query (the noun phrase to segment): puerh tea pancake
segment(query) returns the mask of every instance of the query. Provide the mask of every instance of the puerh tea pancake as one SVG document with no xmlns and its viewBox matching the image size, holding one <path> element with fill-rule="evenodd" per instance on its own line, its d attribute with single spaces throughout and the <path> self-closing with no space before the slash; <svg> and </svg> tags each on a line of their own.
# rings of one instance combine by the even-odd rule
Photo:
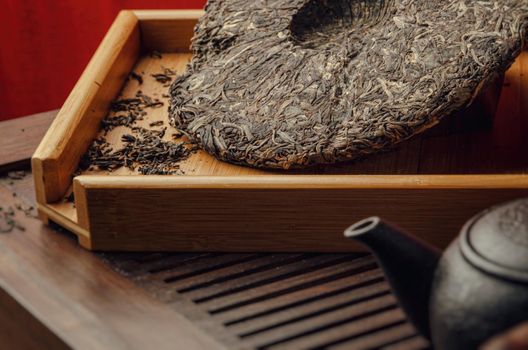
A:
<svg viewBox="0 0 528 350">
<path fill-rule="evenodd" d="M 443 0 L 438 1 L 382 0 L 269 0 L 209 0 L 205 14 L 196 27 L 192 47 L 194 56 L 186 74 L 175 81 L 170 88 L 171 97 L 170 118 L 172 125 L 185 131 L 208 152 L 223 160 L 256 167 L 288 169 L 349 160 L 388 148 L 436 124 L 440 118 L 446 116 L 470 103 L 480 89 L 508 68 L 522 49 L 526 36 L 528 20 L 528 2 L 510 0 L 482 1 Z"/>
</svg>

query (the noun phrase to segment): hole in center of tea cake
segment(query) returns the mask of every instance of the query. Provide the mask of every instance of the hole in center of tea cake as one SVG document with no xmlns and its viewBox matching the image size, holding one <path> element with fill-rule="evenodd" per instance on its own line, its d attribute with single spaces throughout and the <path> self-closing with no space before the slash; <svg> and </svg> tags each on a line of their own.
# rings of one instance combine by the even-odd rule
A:
<svg viewBox="0 0 528 350">
<path fill-rule="evenodd" d="M 295 41 L 302 47 L 314 49 L 322 48 L 334 45 L 340 45 L 345 38 L 354 34 L 363 35 L 366 28 L 374 26 L 380 23 L 390 11 L 392 0 L 310 0 L 292 17 L 291 29 L 292 35 Z"/>
</svg>

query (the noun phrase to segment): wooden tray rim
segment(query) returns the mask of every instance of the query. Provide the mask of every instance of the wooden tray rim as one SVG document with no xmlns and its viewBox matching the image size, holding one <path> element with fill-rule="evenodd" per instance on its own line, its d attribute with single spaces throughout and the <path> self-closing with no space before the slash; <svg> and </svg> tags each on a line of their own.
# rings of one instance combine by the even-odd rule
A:
<svg viewBox="0 0 528 350">
<path fill-rule="evenodd" d="M 334 188 L 383 190 L 388 189 L 528 189 L 528 175 L 496 174 L 470 175 L 302 175 L 284 174 L 239 176 L 202 176 L 198 175 L 170 176 L 144 175 L 140 176 L 114 176 L 84 175 L 76 177 L 66 183 L 64 179 L 71 176 L 71 172 L 62 178 L 48 177 L 54 171 L 58 172 L 74 136 L 72 130 L 79 126 L 81 118 L 89 113 L 90 104 L 95 98 L 103 81 L 113 74 L 112 70 L 119 58 L 119 53 L 127 51 L 139 53 L 142 39 L 139 27 L 144 22 L 167 23 L 182 21 L 196 20 L 203 14 L 203 10 L 123 10 L 118 16 L 54 121 L 33 157 L 32 162 L 39 213 L 45 221 L 51 220 L 78 234 L 81 244 L 87 246 L 90 235 L 87 219 L 84 213 L 88 205 L 85 194 L 86 190 L 94 188 L 119 189 L 139 187 L 146 189 L 159 190 L 179 188 L 270 189 L 325 189 Z M 51 205 L 57 201 L 72 184 L 76 195 L 77 221 L 67 217 Z M 129 44 L 135 40 L 141 42 Z M 94 77 L 97 86 L 93 84 Z"/>
</svg>

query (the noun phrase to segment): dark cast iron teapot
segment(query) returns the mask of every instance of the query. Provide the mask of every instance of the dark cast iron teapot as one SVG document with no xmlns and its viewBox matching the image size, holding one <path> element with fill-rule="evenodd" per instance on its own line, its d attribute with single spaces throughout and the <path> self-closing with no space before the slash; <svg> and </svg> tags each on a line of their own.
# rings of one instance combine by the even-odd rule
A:
<svg viewBox="0 0 528 350">
<path fill-rule="evenodd" d="M 345 231 L 345 236 L 358 240 L 374 252 L 403 309 L 419 331 L 432 342 L 436 350 L 476 349 L 487 339 L 528 319 L 528 199 L 522 199 L 491 208 L 477 215 L 464 225 L 459 236 L 442 255 L 439 250 L 376 217 L 372 217 L 358 222 Z"/>
</svg>

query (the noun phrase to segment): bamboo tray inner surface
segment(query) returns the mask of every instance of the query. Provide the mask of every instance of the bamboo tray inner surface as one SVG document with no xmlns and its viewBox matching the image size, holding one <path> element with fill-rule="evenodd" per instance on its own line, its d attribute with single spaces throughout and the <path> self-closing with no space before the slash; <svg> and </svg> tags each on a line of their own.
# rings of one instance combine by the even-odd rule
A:
<svg viewBox="0 0 528 350">
<path fill-rule="evenodd" d="M 368 175 L 375 174 L 493 174 L 501 173 L 520 174 L 528 172 L 528 153 L 519 150 L 526 149 L 526 136 L 528 129 L 528 120 L 523 115 L 525 99 L 520 96 L 522 85 L 522 74 L 528 64 L 528 52 L 524 52 L 507 73 L 494 122 L 492 126 L 487 123 L 490 112 L 485 105 L 491 101 L 481 100 L 454 116 L 444 119 L 440 124 L 421 135 L 402 143 L 394 150 L 367 157 L 358 161 L 333 165 L 319 166 L 308 170 L 278 171 L 255 169 L 222 162 L 202 151 L 198 151 L 188 159 L 181 162 L 182 175 L 204 175 L 227 176 L 261 174 L 323 174 L 327 175 L 344 174 Z M 135 125 L 150 129 L 168 128 L 164 139 L 171 140 L 171 134 L 177 130 L 168 125 L 168 109 L 169 99 L 162 96 L 169 90 L 150 75 L 162 72 L 164 68 L 169 68 L 179 73 L 183 73 L 191 55 L 186 53 L 163 53 L 161 58 L 145 54 L 141 56 L 133 70 L 142 73 L 144 81 L 141 85 L 135 79 L 128 79 L 121 93 L 122 98 L 133 98 L 138 90 L 149 96 L 158 98 L 164 102 L 163 108 L 145 108 L 147 114 L 143 120 L 138 120 Z M 131 132 L 128 127 L 117 127 L 106 134 L 106 140 L 118 150 L 121 146 L 121 135 Z M 140 175 L 135 171 L 121 168 L 112 172 L 101 170 L 83 172 L 82 175 Z M 501 92 L 497 89 L 484 98 L 499 98 L 494 95 Z M 163 125 L 159 127 L 150 127 L 149 123 L 163 121 Z"/>
<path fill-rule="evenodd" d="M 485 100 L 480 101 L 454 116 L 444 119 L 439 125 L 412 139 L 404 142 L 391 151 L 371 156 L 355 162 L 315 167 L 309 170 L 289 172 L 296 174 L 317 174 L 334 175 L 339 174 L 376 175 L 385 174 L 525 174 L 528 170 L 528 155 L 525 135 L 528 135 L 528 118 L 523 117 L 528 99 L 520 94 L 526 94 L 528 82 L 523 81 L 524 72 L 528 70 L 528 52 L 524 52 L 506 74 L 493 124 L 488 124 L 489 112 Z M 145 108 L 147 114 L 143 120 L 139 120 L 133 125 L 153 129 L 168 128 L 164 139 L 170 140 L 175 129 L 168 125 L 168 98 L 163 97 L 169 89 L 154 79 L 151 75 L 162 72 L 165 67 L 180 73 L 184 72 L 187 64 L 193 55 L 186 53 L 162 53 L 161 58 L 144 53 L 138 60 L 133 70 L 143 75 L 143 84 L 134 79 L 128 79 L 121 92 L 121 98 L 133 98 L 138 90 L 149 96 L 160 99 L 165 104 L 160 108 Z M 171 176 L 204 175 L 229 176 L 260 174 L 270 174 L 283 175 L 288 172 L 261 170 L 230 164 L 220 161 L 203 151 L 198 151 L 180 163 L 181 175 L 166 175 Z M 72 221 L 77 222 L 76 211 L 72 202 L 64 201 L 48 205 Z M 105 138 L 116 150 L 122 146 L 121 135 L 131 132 L 128 127 L 120 126 L 108 132 Z M 143 175 L 124 167 L 113 171 L 98 170 L 84 171 L 82 175 Z M 155 121 L 163 121 L 163 125 L 155 128 L 148 126 Z M 494 98 L 492 90 L 487 98 Z M 105 135 L 102 130 L 99 136 Z"/>
</svg>

